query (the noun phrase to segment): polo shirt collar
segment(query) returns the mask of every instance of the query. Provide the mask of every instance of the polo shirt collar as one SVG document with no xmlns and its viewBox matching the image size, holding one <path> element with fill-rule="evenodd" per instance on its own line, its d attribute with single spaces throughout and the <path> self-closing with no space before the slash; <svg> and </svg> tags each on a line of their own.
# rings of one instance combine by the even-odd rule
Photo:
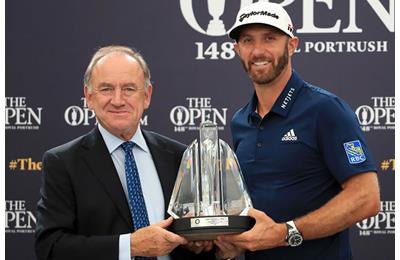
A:
<svg viewBox="0 0 400 260">
<path fill-rule="evenodd" d="M 271 110 L 271 111 L 280 115 L 286 117 L 296 99 L 297 96 L 300 91 L 300 90 L 303 85 L 303 81 L 293 69 L 291 77 L 288 82 L 284 89 L 279 96 L 275 102 Z"/>
<path fill-rule="evenodd" d="M 271 112 L 275 113 L 284 117 L 286 117 L 295 101 L 298 94 L 300 90 L 303 85 L 303 81 L 293 69 L 290 79 L 287 84 L 275 102 L 271 109 Z M 252 116 L 256 116 L 256 106 L 258 102 L 257 97 L 255 91 L 246 109 L 246 113 L 248 114 L 250 121 Z"/>
</svg>

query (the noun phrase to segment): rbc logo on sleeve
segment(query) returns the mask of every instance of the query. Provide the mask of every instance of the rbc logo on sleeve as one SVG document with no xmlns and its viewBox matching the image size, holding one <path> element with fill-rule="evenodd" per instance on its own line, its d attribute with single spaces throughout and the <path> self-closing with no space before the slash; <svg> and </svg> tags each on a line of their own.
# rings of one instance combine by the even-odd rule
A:
<svg viewBox="0 0 400 260">
<path fill-rule="evenodd" d="M 366 159 L 365 155 L 362 149 L 361 144 L 359 140 L 353 140 L 355 141 L 348 142 L 343 144 L 344 146 L 345 151 L 350 164 L 356 164 L 364 162 Z"/>
</svg>

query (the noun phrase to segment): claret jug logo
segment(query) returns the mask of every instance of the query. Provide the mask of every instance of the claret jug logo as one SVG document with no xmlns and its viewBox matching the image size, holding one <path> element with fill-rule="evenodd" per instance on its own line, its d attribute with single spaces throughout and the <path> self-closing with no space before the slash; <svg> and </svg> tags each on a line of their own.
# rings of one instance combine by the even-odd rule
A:
<svg viewBox="0 0 400 260">
<path fill-rule="evenodd" d="M 291 0 L 276 1 L 289 12 L 293 18 L 300 12 L 300 17 L 293 21 L 294 25 L 288 28 L 297 35 L 302 34 L 332 34 L 332 39 L 313 41 L 301 41 L 296 52 L 301 53 L 384 53 L 389 51 L 392 43 L 378 34 L 376 40 L 365 37 L 354 39 L 354 34 L 360 34 L 374 26 L 369 25 L 371 21 L 384 31 L 394 32 L 394 0 L 367 0 L 363 1 L 351 0 L 344 1 L 324 0 L 315 1 L 311 0 L 297 1 Z M 185 20 L 190 27 L 199 33 L 213 38 L 220 37 L 216 42 L 206 38 L 201 41 L 193 42 L 196 49 L 195 60 L 232 60 L 236 55 L 233 49 L 233 43 L 226 35 L 235 23 L 236 15 L 232 17 L 232 13 L 236 13 L 243 7 L 258 1 L 254 0 L 240 0 L 240 6 L 234 5 L 235 1 L 219 0 L 180 0 L 180 9 Z M 333 18 L 323 26 L 316 22 L 325 16 Z M 345 39 L 337 40 L 335 34 L 343 34 Z M 368 9 L 368 15 L 362 14 L 362 9 Z M 269 14 L 267 9 L 264 14 Z M 272 18 L 275 14 L 270 13 Z M 259 1 L 272 2 L 264 0 Z M 203 17 L 198 14 L 203 14 Z"/>
<path fill-rule="evenodd" d="M 226 7 L 226 2 L 230 2 L 225 0 L 207 0 L 208 8 L 208 12 L 211 18 L 209 22 L 206 30 L 201 27 L 198 22 L 195 16 L 193 6 L 193 0 L 180 0 L 180 6 L 183 16 L 189 25 L 195 30 L 200 33 L 211 36 L 222 36 L 226 34 L 230 30 L 226 28 L 226 24 L 220 18 L 223 14 Z M 244 6 L 252 3 L 252 0 L 241 0 L 240 8 L 244 7 Z M 229 21 L 232 26 L 234 21 Z"/>
<path fill-rule="evenodd" d="M 365 219 L 355 225 L 358 227 L 360 236 L 383 235 L 390 235 L 390 234 L 394 235 L 395 229 L 395 201 L 381 201 L 380 212 L 375 216 Z"/>
<path fill-rule="evenodd" d="M 395 130 L 395 96 L 391 97 L 371 97 L 372 105 L 361 105 L 355 110 L 355 114 L 357 115 L 359 122 L 363 131 L 368 132 L 372 130 Z"/>
<path fill-rule="evenodd" d="M 96 123 L 95 112 L 88 108 L 86 100 L 83 96 L 81 99 L 82 101 L 82 105 L 81 107 L 76 105 L 69 106 L 65 111 L 64 116 L 65 122 L 71 126 L 78 126 L 82 125 L 87 126 Z"/>
<path fill-rule="evenodd" d="M 211 106 L 211 97 L 187 97 L 188 105 L 187 107 L 181 105 L 173 107 L 170 113 L 170 120 L 174 125 L 174 132 L 184 132 L 187 130 L 199 130 L 199 125 L 204 122 L 210 121 L 218 125 L 218 130 L 223 130 L 226 123 L 226 118 L 227 108 L 222 108 L 218 109 Z"/>
<path fill-rule="evenodd" d="M 334 0 L 322 0 L 318 1 L 302 1 L 302 23 L 303 27 L 297 29 L 296 33 L 337 33 L 341 32 L 346 33 L 362 33 L 364 28 L 356 23 L 358 5 L 368 5 L 373 11 L 389 32 L 394 32 L 394 0 L 389 0 L 385 1 L 379 0 L 368 0 L 364 1 L 348 0 L 348 12 L 345 13 L 348 17 L 348 24 L 343 23 L 342 19 L 338 19 L 329 27 L 318 27 L 315 23 L 316 17 L 318 14 L 314 12 L 316 6 L 325 6 L 327 12 L 339 7 L 338 3 L 335 5 Z M 223 36 L 230 30 L 226 28 L 225 22 L 220 19 L 226 8 L 226 4 L 231 2 L 224 0 L 207 0 L 208 12 L 211 18 L 208 24 L 207 29 L 203 29 L 199 24 L 195 16 L 193 5 L 193 0 L 180 0 L 180 6 L 183 16 L 188 24 L 195 30 L 200 33 L 211 36 Z M 282 7 L 287 8 L 295 2 L 295 0 L 284 0 L 279 3 Z M 239 9 L 256 1 L 250 0 L 241 0 Z M 228 21 L 228 25 L 233 25 L 235 21 Z M 383 3 L 388 2 L 388 11 Z M 270 2 L 266 0 L 259 0 L 261 1 Z"/>
<path fill-rule="evenodd" d="M 97 120 L 94 111 L 89 108 L 87 104 L 85 96 L 81 98 L 82 101 L 82 106 L 72 105 L 68 107 L 67 108 L 64 113 L 64 119 L 67 124 L 71 126 L 91 126 L 97 124 Z M 143 115 L 141 119 L 140 120 L 140 125 L 144 126 L 148 126 L 148 115 Z"/>
</svg>

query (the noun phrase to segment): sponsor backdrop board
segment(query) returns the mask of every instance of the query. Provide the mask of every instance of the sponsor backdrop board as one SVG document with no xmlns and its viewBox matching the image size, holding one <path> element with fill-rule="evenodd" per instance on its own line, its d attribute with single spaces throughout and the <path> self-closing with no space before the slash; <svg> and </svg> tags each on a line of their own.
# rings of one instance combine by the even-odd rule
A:
<svg viewBox="0 0 400 260">
<path fill-rule="evenodd" d="M 6 5 L 6 142 L 5 175 L 6 259 L 35 259 L 33 248 L 36 206 L 41 180 L 41 159 L 43 152 L 89 131 L 96 123 L 93 113 L 88 109 L 83 97 L 82 84 L 83 73 L 94 50 L 101 46 L 116 44 L 133 46 L 142 53 L 149 64 L 153 75 L 154 91 L 151 108 L 145 112 L 141 122 L 143 128 L 154 130 L 188 144 L 198 136 L 197 128 L 202 121 L 210 120 L 218 124 L 220 137 L 231 144 L 230 121 L 234 112 L 248 101 L 253 92 L 253 87 L 233 50 L 233 45 L 226 35 L 226 31 L 233 25 L 237 10 L 253 0 L 207 0 L 143 1 L 123 0 L 49 1 L 7 0 Z M 394 225 L 395 221 L 394 180 L 395 176 L 394 143 L 394 109 L 395 105 L 394 70 L 394 0 L 370 0 L 366 1 L 346 0 L 282 0 L 277 2 L 285 6 L 293 18 L 295 34 L 300 37 L 300 44 L 293 61 L 296 71 L 306 80 L 335 93 L 347 101 L 358 117 L 376 161 L 381 189 L 381 209 L 378 215 L 360 222 L 351 229 L 351 237 L 355 259 L 394 259 Z M 208 28 L 210 20 L 219 20 L 224 24 L 224 28 Z M 215 7 L 222 2 L 224 8 L 221 17 Z"/>
</svg>

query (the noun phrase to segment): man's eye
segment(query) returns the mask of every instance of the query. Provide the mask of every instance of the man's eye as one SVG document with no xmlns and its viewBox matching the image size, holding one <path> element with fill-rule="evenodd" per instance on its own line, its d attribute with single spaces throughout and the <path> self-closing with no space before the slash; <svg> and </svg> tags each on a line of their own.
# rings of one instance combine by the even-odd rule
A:
<svg viewBox="0 0 400 260">
<path fill-rule="evenodd" d="M 136 92 L 137 89 L 133 87 L 126 87 L 122 89 L 124 90 L 122 91 L 127 92 Z"/>
<path fill-rule="evenodd" d="M 111 92 L 113 89 L 110 87 L 103 87 L 98 90 L 101 92 L 105 92 L 103 93 Z"/>
<path fill-rule="evenodd" d="M 265 41 L 271 41 L 275 39 L 276 38 L 272 36 L 268 36 L 264 38 L 267 40 Z"/>
<path fill-rule="evenodd" d="M 251 39 L 247 38 L 244 38 L 243 41 L 243 43 L 247 43 L 251 42 Z"/>
</svg>

